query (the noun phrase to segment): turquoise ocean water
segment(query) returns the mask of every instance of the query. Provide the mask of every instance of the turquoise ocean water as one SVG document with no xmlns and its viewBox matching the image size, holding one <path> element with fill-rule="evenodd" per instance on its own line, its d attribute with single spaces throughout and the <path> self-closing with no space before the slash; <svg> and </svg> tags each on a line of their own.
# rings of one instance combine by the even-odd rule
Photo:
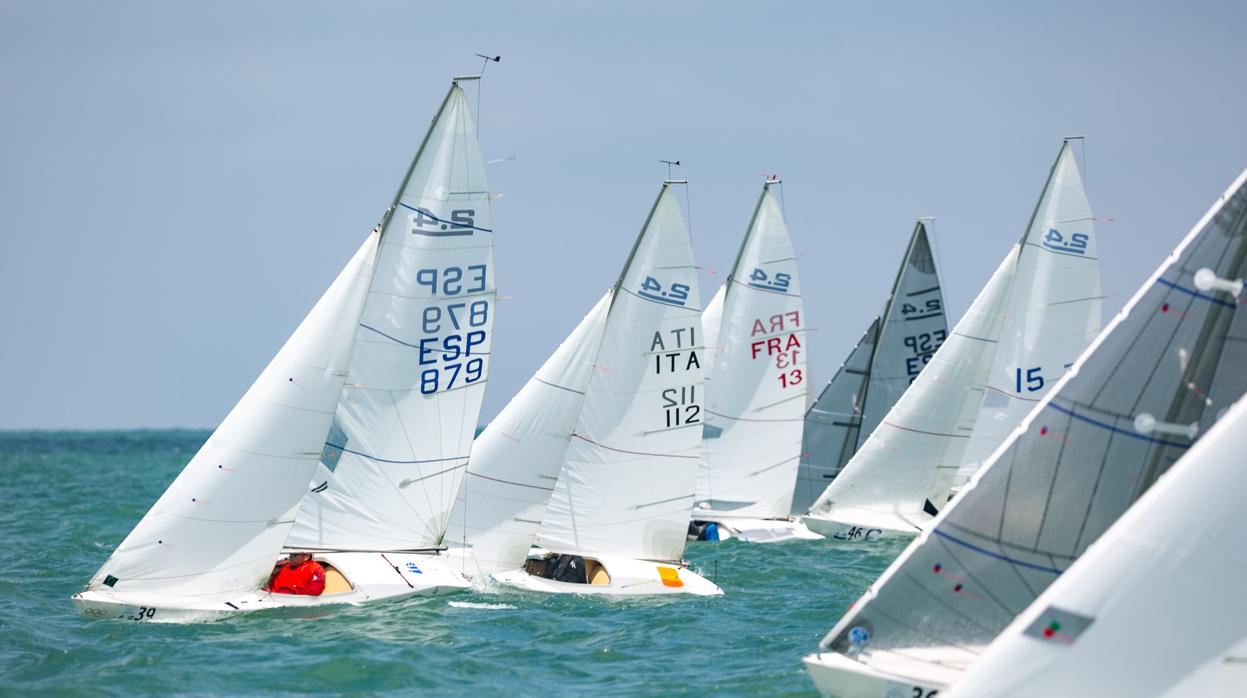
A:
<svg viewBox="0 0 1247 698">
<path fill-rule="evenodd" d="M 816 695 L 799 661 L 905 545 L 903 540 L 865 546 L 839 546 L 823 541 L 767 545 L 690 543 L 686 557 L 725 590 L 725 597 L 612 600 L 574 596 L 545 596 L 516 591 L 448 596 L 337 610 L 318 617 L 256 614 L 210 623 L 180 625 L 90 621 L 78 618 L 69 602 L 207 438 L 207 431 L 140 431 L 132 432 L 0 433 L 0 569 L 0 694 L 121 695 L 140 693 L 187 693 L 225 695 L 296 692 L 457 694 L 469 689 L 488 695 Z"/>
</svg>

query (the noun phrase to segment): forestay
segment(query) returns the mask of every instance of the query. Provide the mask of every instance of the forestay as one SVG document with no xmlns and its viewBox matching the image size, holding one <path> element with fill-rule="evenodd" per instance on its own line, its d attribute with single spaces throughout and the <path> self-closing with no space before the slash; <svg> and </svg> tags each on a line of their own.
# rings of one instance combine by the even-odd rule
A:
<svg viewBox="0 0 1247 698">
<path fill-rule="evenodd" d="M 490 196 L 473 121 L 462 88 L 453 83 L 383 224 L 377 271 L 361 321 L 351 369 L 317 473 L 291 536 L 290 546 L 315 550 L 409 550 L 441 546 L 468 456 L 487 379 L 495 294 Z"/>
<path fill-rule="evenodd" d="M 1247 328 L 1237 299 L 1217 286 L 1232 286 L 1247 273 L 1247 194 L 1242 187 L 1245 172 L 1151 277 L 1046 398 L 1029 415 L 937 520 L 883 575 L 824 639 L 822 646 L 914 679 L 950 681 L 1128 508 L 1247 387 Z"/>
<path fill-rule="evenodd" d="M 638 238 L 622 274 L 614 288 L 603 339 L 567 456 L 538 535 L 537 544 L 557 552 L 598 556 L 603 554 L 671 562 L 682 556 L 694 492 L 702 438 L 703 348 L 700 335 L 699 289 L 688 230 L 670 185 L 664 185 Z"/>
<path fill-rule="evenodd" d="M 527 557 L 557 480 L 579 417 L 601 342 L 612 294 L 608 291 L 539 370 L 476 439 L 447 537 L 448 544 L 465 548 L 451 553 L 463 556 L 464 572 L 485 575 L 519 568 Z"/>
<path fill-rule="evenodd" d="M 796 260 L 781 209 L 768 181 L 764 188 L 734 265 L 716 301 L 720 299 L 721 317 L 703 317 L 703 332 L 714 339 L 712 367 L 708 369 L 703 467 L 699 471 L 694 518 L 717 519 L 721 517 L 779 518 L 788 516 L 801 446 L 802 419 L 807 403 L 805 329 Z"/>
<path fill-rule="evenodd" d="M 313 472 L 348 370 L 355 334 L 350 330 L 358 323 L 375 261 L 378 236 L 373 233 L 214 433 L 88 584 L 88 588 L 159 605 L 259 590 L 268 579 Z"/>
<path fill-rule="evenodd" d="M 1231 648 L 1247 638 L 1247 606 L 1240 598 L 1247 585 L 1247 561 L 1226 547 L 1235 545 L 1216 533 L 1237 530 L 1242 518 L 1242 502 L 1247 499 L 1247 477 L 1242 470 L 1242 454 L 1247 451 L 1247 401 L 1241 399 L 1133 506 L 1003 633 L 955 686 L 957 696 L 1159 695 L 1168 689 L 1178 695 L 1229 695 L 1241 684 L 1241 654 L 1232 657 Z M 1205 664 L 1212 665 L 1206 673 L 1233 681 L 1218 690 L 1174 690 Z"/>
<path fill-rule="evenodd" d="M 805 415 L 801 464 L 791 509 L 792 514 L 805 513 L 915 379 L 947 337 L 947 325 L 937 271 L 924 222 L 919 220 L 916 224 L 890 294 L 880 315 L 876 317 L 844 363 Z M 885 329 L 880 338 L 880 322 Z"/>
<path fill-rule="evenodd" d="M 1100 323 L 1099 269 L 1089 207 L 1070 147 L 1064 143 L 1027 229 L 949 337 L 931 358 L 929 369 L 923 371 L 811 509 L 811 514 L 863 526 L 918 531 L 947 501 L 958 470 L 981 449 L 996 447 L 1036 397 L 1044 394 L 1092 338 Z"/>
</svg>

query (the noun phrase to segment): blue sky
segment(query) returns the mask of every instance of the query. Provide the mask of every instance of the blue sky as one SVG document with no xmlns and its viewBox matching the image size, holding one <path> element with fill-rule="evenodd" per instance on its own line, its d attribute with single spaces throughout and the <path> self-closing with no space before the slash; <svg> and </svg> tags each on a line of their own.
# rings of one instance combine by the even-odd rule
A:
<svg viewBox="0 0 1247 698">
<path fill-rule="evenodd" d="M 819 384 L 829 378 L 883 301 L 916 216 L 935 216 L 934 234 L 948 306 L 958 318 L 1024 227 L 1063 136 L 1085 133 L 1088 191 L 1099 225 L 1106 316 L 1115 312 L 1242 168 L 1247 167 L 1245 3 L 1237 2 L 624 3 L 612 8 L 584 3 L 20 2 L 0 3 L 0 245 L 0 314 L 7 332 L 0 359 L 8 374 L 0 428 L 212 427 L 223 417 L 318 297 L 386 207 L 452 75 L 478 71 L 476 52 L 502 54 L 482 85 L 481 138 L 486 158 L 515 157 L 491 166 L 499 291 L 494 358 L 483 421 L 499 411 L 615 278 L 665 172 L 658 159 L 681 159 L 690 188 L 693 233 L 706 301 L 731 263 L 766 173 L 782 176 L 787 217 L 801 259 L 812 369 Z"/>
</svg>

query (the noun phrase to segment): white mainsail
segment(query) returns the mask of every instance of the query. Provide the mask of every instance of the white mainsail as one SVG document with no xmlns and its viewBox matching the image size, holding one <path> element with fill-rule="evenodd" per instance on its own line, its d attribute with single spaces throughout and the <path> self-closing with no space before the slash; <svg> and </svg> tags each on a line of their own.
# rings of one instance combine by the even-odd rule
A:
<svg viewBox="0 0 1247 698">
<path fill-rule="evenodd" d="M 467 461 L 488 376 L 495 293 L 490 196 L 474 124 L 463 90 L 456 82 L 450 89 L 385 220 L 376 273 L 362 317 L 350 373 L 316 474 L 289 541 L 290 546 L 311 550 L 380 551 L 429 549 L 441 545 Z"/>
<path fill-rule="evenodd" d="M 1231 648 L 1247 638 L 1247 606 L 1240 598 L 1247 585 L 1247 560 L 1227 548 L 1226 538 L 1208 533 L 1235 530 L 1242 520 L 1242 502 L 1247 499 L 1247 477 L 1241 466 L 1247 447 L 1247 400 L 1241 399 L 1093 545 L 1005 630 L 953 688 L 956 696 L 1158 695 L 1177 688 L 1211 659 L 1236 675 L 1235 688 L 1241 684 L 1241 665 L 1241 655 L 1230 657 Z M 1226 691 L 1176 693 L 1183 695 L 1228 695 Z"/>
<path fill-rule="evenodd" d="M 958 470 L 979 452 L 997 445 L 1036 398 L 1046 393 L 1099 329 L 1101 295 L 1092 220 L 1071 148 L 1063 144 L 1025 235 L 1010 251 L 964 317 L 917 378 L 811 509 L 807 524 L 819 531 L 818 521 L 827 521 L 837 537 L 869 536 L 872 529 L 917 532 L 946 504 Z"/>
<path fill-rule="evenodd" d="M 947 324 L 936 266 L 924 222 L 920 219 L 916 224 L 891 292 L 880 315 L 875 318 L 843 364 L 805 415 L 802 454 L 791 510 L 792 515 L 805 513 L 877 426 L 947 338 Z"/>
<path fill-rule="evenodd" d="M 271 573 L 313 472 L 346 377 L 355 337 L 353 329 L 359 320 L 375 262 L 379 235 L 374 232 L 200 450 L 91 580 L 86 588 L 150 607 L 174 605 L 259 590 Z"/>
<path fill-rule="evenodd" d="M 704 369 L 706 382 L 711 379 L 714 366 L 721 351 L 718 345 L 718 341 L 722 320 L 725 298 L 728 285 L 723 283 L 716 291 L 710 302 L 706 306 L 702 313 L 701 322 L 703 334 L 703 343 L 707 360 L 707 364 Z"/>
<path fill-rule="evenodd" d="M 788 517 L 801 447 L 802 422 L 807 402 L 805 327 L 796 260 L 783 215 L 769 182 L 764 187 L 732 270 L 711 307 L 718 307 L 721 317 L 703 317 L 703 333 L 714 346 L 706 389 L 704 460 L 697 483 L 695 519 L 720 520 L 724 517 L 779 518 Z"/>
<path fill-rule="evenodd" d="M 687 228 L 670 184 L 664 184 L 614 289 L 602 341 L 567 455 L 539 532 L 537 544 L 552 551 L 598 557 L 604 555 L 654 561 L 676 561 L 682 557 L 691 510 L 702 439 L 703 348 L 701 338 L 698 278 Z"/>
<path fill-rule="evenodd" d="M 1066 142 L 1034 216 L 1013 278 L 999 342 L 974 429 L 962 460 L 962 470 L 968 474 L 976 470 L 1069 367 L 1101 329 L 1101 293 L 1097 246 L 1092 214 L 1070 146 Z"/>
<path fill-rule="evenodd" d="M 866 679 L 930 687 L 953 683 L 995 637 L 1090 546 L 1217 418 L 1221 406 L 1236 402 L 1247 388 L 1247 318 L 1238 302 L 1219 288 L 1232 287 L 1247 274 L 1247 175 L 1246 171 L 1199 222 L 1058 383 L 982 467 L 953 502 L 891 566 L 822 641 L 823 652 L 805 659 L 821 688 L 831 691 Z"/>
<path fill-rule="evenodd" d="M 461 558 L 463 572 L 483 576 L 519 568 L 527 557 L 563 464 L 579 417 L 600 345 L 613 293 L 607 292 L 538 371 L 476 439 L 446 541 L 452 548 L 447 554 Z"/>
</svg>

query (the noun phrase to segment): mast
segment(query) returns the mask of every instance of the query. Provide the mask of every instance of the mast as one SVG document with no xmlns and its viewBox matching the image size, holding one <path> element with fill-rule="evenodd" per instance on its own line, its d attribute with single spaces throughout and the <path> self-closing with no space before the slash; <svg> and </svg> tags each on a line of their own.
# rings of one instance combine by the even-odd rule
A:
<svg viewBox="0 0 1247 698">
<path fill-rule="evenodd" d="M 919 219 L 911 236 L 902 263 L 899 267 L 890 293 L 882 313 L 877 320 L 877 329 L 874 343 L 871 345 L 867 373 L 864 379 L 860 398 L 861 412 L 853 446 L 854 452 L 861 447 L 864 439 L 869 437 L 863 428 L 867 402 L 869 398 L 871 378 L 875 371 L 875 363 L 877 352 L 883 341 L 903 276 L 908 268 L 919 234 L 925 232 L 923 221 Z"/>
<path fill-rule="evenodd" d="M 613 308 L 615 301 L 630 269 L 637 252 L 640 247 L 656 211 L 664 195 L 668 193 L 669 185 L 684 182 L 680 180 L 664 180 L 659 192 L 646 217 L 641 229 L 636 238 L 618 278 L 612 288 L 612 296 L 611 307 Z"/>
</svg>

